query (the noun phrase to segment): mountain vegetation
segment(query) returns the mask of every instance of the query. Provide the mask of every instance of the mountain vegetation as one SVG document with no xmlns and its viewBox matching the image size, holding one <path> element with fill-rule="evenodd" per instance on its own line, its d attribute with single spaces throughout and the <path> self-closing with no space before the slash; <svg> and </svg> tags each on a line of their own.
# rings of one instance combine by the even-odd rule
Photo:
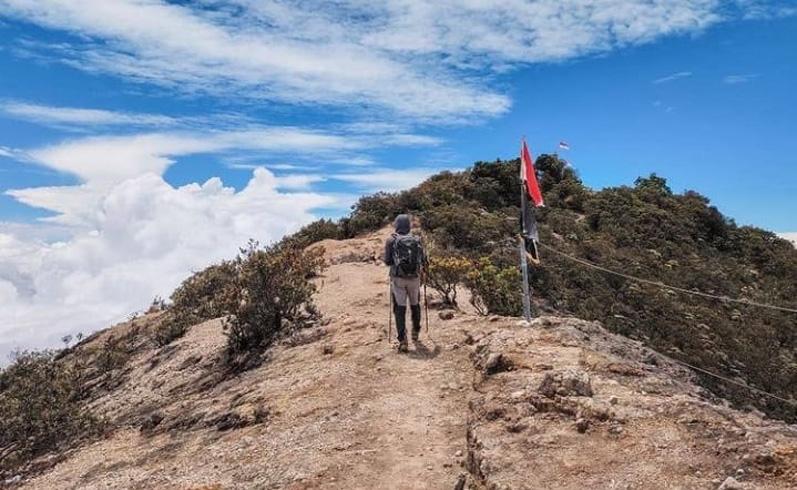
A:
<svg viewBox="0 0 797 490">
<path fill-rule="evenodd" d="M 186 279 L 172 294 L 171 301 L 153 337 L 158 345 L 163 346 L 184 335 L 187 329 L 206 320 L 227 317 L 225 328 L 227 336 L 227 365 L 238 369 L 256 364 L 260 354 L 280 334 L 316 320 L 321 316 L 311 301 L 317 287 L 309 281 L 323 269 L 322 249 L 308 251 L 302 246 L 304 242 L 298 238 L 288 237 L 278 243 L 264 247 L 252 240 L 235 259 L 212 265 Z"/>
<path fill-rule="evenodd" d="M 735 224 L 695 190 L 674 194 L 665 179 L 655 174 L 637 179 L 634 185 L 592 190 L 585 186 L 572 167 L 555 155 L 541 155 L 535 163 L 547 206 L 537 210 L 542 244 L 582 260 L 648 280 L 717 296 L 797 308 L 797 251 L 791 243 L 766 230 Z M 797 395 L 797 314 L 689 295 L 650 285 L 642 284 L 590 268 L 542 248 L 542 264 L 531 268 L 530 279 L 536 306 L 543 311 L 568 313 L 585 319 L 601 321 L 613 331 L 640 340 L 659 351 L 732 380 L 794 401 Z M 466 171 L 439 173 L 413 189 L 397 193 L 381 193 L 361 198 L 353 207 L 352 214 L 335 224 L 325 219 L 307 226 L 297 234 L 304 244 L 326 238 L 350 237 L 382 227 L 401 211 L 417 215 L 434 251 L 431 267 L 431 283 L 449 303 L 454 303 L 452 284 L 468 285 L 480 312 L 519 315 L 521 307 L 516 239 L 519 213 L 519 160 L 492 162 L 479 162 Z M 770 415 L 796 421 L 795 406 L 706 375 L 702 380 L 707 388 L 744 406 L 755 407 Z"/>
<path fill-rule="evenodd" d="M 23 465 L 38 455 L 68 448 L 78 440 L 99 433 L 101 429 L 101 422 L 83 409 L 82 405 L 86 368 L 73 361 L 59 360 L 56 352 L 52 351 L 22 352 L 17 354 L 12 365 L 0 372 L 0 477 L 5 470 Z"/>
</svg>

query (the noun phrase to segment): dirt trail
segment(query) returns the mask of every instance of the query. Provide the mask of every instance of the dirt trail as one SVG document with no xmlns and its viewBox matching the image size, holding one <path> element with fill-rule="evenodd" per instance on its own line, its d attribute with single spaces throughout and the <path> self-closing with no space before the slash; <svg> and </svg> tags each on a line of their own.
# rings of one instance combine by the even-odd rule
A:
<svg viewBox="0 0 797 490">
<path fill-rule="evenodd" d="M 374 364 L 356 384 L 355 392 L 363 398 L 359 407 L 366 415 L 357 431 L 361 457 L 338 471 L 339 488 L 394 488 L 399 489 L 452 488 L 462 470 L 456 462 L 456 454 L 465 455 L 466 449 L 467 396 L 470 389 L 470 361 L 465 350 L 448 348 L 459 333 L 446 330 L 437 316 L 430 318 L 431 339 L 424 327 L 419 344 L 411 344 L 409 353 L 401 355 L 395 352 L 395 345 L 384 340 L 389 308 L 385 267 L 372 263 L 346 263 L 332 266 L 327 270 L 318 300 L 320 308 L 333 317 L 341 317 L 343 325 L 352 324 L 339 333 L 346 349 L 370 341 L 370 349 L 359 355 L 344 355 L 338 360 L 354 369 L 363 367 L 363 353 Z M 355 328 L 361 320 L 376 326 L 369 337 L 363 338 L 362 331 Z"/>
</svg>

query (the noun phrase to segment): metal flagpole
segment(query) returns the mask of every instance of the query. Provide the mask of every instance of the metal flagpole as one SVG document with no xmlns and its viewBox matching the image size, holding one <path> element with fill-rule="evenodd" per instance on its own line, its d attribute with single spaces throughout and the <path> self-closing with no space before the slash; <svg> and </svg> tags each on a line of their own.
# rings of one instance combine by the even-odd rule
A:
<svg viewBox="0 0 797 490">
<path fill-rule="evenodd" d="M 521 266 L 522 276 L 523 302 L 523 309 L 524 319 L 528 322 L 530 322 L 531 318 L 530 291 L 528 281 L 528 267 L 523 236 L 519 237 L 519 250 Z"/>
<path fill-rule="evenodd" d="M 528 280 L 528 266 L 525 245 L 525 235 L 528 231 L 526 228 L 526 221 L 522 213 L 528 209 L 528 197 L 525 179 L 521 178 L 521 183 L 520 187 L 521 195 L 521 234 L 518 238 L 519 253 L 522 276 L 523 304 L 523 312 L 525 321 L 530 323 L 531 317 L 531 313 L 530 294 Z M 520 160 L 521 170 L 521 177 L 525 176 L 524 170 L 523 153 L 523 143 L 525 143 L 525 137 L 521 146 L 521 156 Z"/>
</svg>

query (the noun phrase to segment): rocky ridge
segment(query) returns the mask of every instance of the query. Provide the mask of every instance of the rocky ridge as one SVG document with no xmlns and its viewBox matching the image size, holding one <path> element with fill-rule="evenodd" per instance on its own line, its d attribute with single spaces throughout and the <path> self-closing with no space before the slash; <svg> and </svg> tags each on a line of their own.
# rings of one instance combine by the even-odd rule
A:
<svg viewBox="0 0 797 490">
<path fill-rule="evenodd" d="M 39 475 L 6 482 L 6 486 L 29 488 L 148 488 L 205 489 L 266 488 L 458 489 L 623 488 L 787 489 L 797 487 L 797 429 L 754 412 L 739 412 L 696 385 L 689 371 L 638 342 L 609 333 L 601 325 L 573 318 L 542 317 L 525 326 L 515 318 L 478 316 L 472 310 L 432 312 L 430 329 L 407 355 L 399 355 L 385 338 L 388 310 L 385 270 L 378 262 L 384 232 L 357 239 L 322 242 L 330 266 L 319 280 L 318 304 L 327 320 L 288 338 L 272 349 L 265 364 L 233 377 L 218 374 L 224 340 L 222 319 L 197 324 L 182 338 L 162 349 L 140 340 L 113 380 L 98 380 L 90 408 L 107 419 L 110 429 L 104 438 L 41 463 Z M 158 316 L 153 314 L 112 328 L 92 338 L 84 347 L 126 335 L 143 340 Z"/>
</svg>

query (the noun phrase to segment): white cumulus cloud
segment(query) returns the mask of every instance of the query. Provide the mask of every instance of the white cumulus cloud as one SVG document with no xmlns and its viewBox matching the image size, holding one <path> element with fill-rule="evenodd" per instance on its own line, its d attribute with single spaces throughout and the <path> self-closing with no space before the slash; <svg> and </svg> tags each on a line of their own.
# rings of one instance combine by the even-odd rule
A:
<svg viewBox="0 0 797 490">
<path fill-rule="evenodd" d="M 346 206 L 334 197 L 313 192 L 285 192 L 278 189 L 287 186 L 267 170 L 257 168 L 247 186 L 238 193 L 215 177 L 204 183 L 175 188 L 155 174 L 147 174 L 125 180 L 104 190 L 95 190 L 87 200 L 80 188 L 50 188 L 41 192 L 64 209 L 75 208 L 91 218 L 71 228 L 69 236 L 53 243 L 27 236 L 17 227 L 0 224 L 0 350 L 1 355 L 16 347 L 53 345 L 61 335 L 78 331 L 91 332 L 146 306 L 155 295 L 167 296 L 191 271 L 198 270 L 215 261 L 232 257 L 249 238 L 270 242 L 314 219 L 313 209 Z"/>
</svg>

